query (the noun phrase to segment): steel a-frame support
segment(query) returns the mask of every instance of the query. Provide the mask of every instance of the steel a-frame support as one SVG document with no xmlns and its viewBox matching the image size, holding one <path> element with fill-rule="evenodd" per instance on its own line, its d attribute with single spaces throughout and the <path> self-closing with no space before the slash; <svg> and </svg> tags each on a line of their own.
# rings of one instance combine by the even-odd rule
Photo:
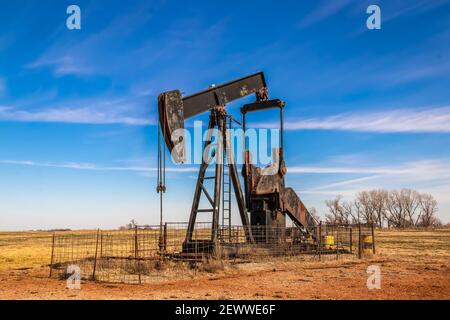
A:
<svg viewBox="0 0 450 320">
<path fill-rule="evenodd" d="M 218 241 L 220 204 L 221 189 L 223 176 L 223 161 L 224 155 L 226 156 L 235 196 L 246 237 L 248 242 L 253 242 L 252 234 L 243 194 L 232 150 L 230 137 L 226 127 L 226 122 L 227 116 L 223 109 L 213 109 L 211 111 L 206 139 L 203 149 L 202 156 L 202 162 L 200 167 L 187 231 L 184 246 L 185 250 L 192 248 L 194 243 L 193 236 L 198 213 L 203 212 L 208 212 L 212 213 L 212 221 L 211 236 L 210 240 L 213 246 Z M 209 209 L 199 209 L 200 199 L 203 192 L 212 208 Z M 204 184 L 206 180 L 214 180 L 214 192 L 212 197 Z M 215 159 L 215 172 L 214 176 L 205 176 L 210 163 Z M 217 129 L 217 137 L 215 145 L 212 145 L 212 135 L 215 128 Z M 228 149 L 230 154 L 226 154 Z M 206 157 L 211 154 L 209 158 Z"/>
</svg>

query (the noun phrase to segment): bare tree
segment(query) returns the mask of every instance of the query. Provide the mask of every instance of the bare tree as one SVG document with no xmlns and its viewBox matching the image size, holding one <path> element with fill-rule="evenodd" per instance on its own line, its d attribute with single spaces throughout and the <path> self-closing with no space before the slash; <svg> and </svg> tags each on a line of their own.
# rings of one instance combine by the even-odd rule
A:
<svg viewBox="0 0 450 320">
<path fill-rule="evenodd" d="M 377 227 L 382 228 L 387 224 L 387 227 L 403 228 L 417 226 L 423 227 L 436 226 L 442 223 L 435 216 L 438 209 L 438 204 L 431 194 L 419 194 L 416 190 L 406 189 L 388 191 L 383 189 L 364 191 L 358 193 L 353 201 L 342 201 L 342 196 L 338 196 L 334 199 L 325 201 L 328 211 L 325 217 L 327 223 L 340 224 L 359 223 L 363 222 L 376 224 Z"/>
<path fill-rule="evenodd" d="M 389 225 L 399 228 L 402 228 L 414 226 L 416 223 L 416 216 L 420 203 L 420 196 L 418 192 L 414 190 L 408 189 L 403 189 L 399 191 L 394 190 L 389 193 L 387 204 L 387 213 L 385 216 L 387 220 Z"/>
<path fill-rule="evenodd" d="M 357 223 L 358 221 L 356 217 L 355 216 L 355 209 L 354 202 L 352 201 L 344 201 L 341 206 L 342 208 L 342 217 L 343 223 L 348 224 L 353 223 Z"/>
<path fill-rule="evenodd" d="M 138 224 L 136 220 L 134 219 L 132 219 L 129 223 L 124 226 L 119 227 L 119 230 L 131 230 L 135 228 L 135 227 L 139 225 Z"/>
<path fill-rule="evenodd" d="M 343 211 L 341 204 L 342 196 L 338 195 L 335 199 L 330 200 L 326 200 L 325 203 L 328 209 L 329 213 L 325 215 L 326 222 L 332 224 L 341 223 L 342 217 L 342 209 Z"/>
<path fill-rule="evenodd" d="M 420 204 L 420 195 L 417 191 L 410 189 L 403 189 L 400 191 L 402 202 L 403 200 L 403 206 L 406 213 L 406 218 L 408 221 L 409 226 L 415 226 L 417 221 L 420 217 L 416 218 L 415 218 L 419 208 Z"/>
<path fill-rule="evenodd" d="M 429 227 L 440 224 L 435 215 L 438 210 L 438 203 L 431 194 L 420 194 L 420 205 L 421 213 L 418 219 L 416 224 L 422 227 Z"/>
<path fill-rule="evenodd" d="M 361 221 L 362 204 L 361 203 L 357 197 L 353 202 L 353 206 L 355 210 L 356 219 L 356 223 L 360 223 Z"/>
<path fill-rule="evenodd" d="M 377 190 L 363 191 L 358 193 L 355 200 L 354 205 L 357 217 L 359 217 L 358 221 L 362 220 L 368 223 L 375 223 L 381 229 L 383 225 L 383 220 L 385 220 L 385 213 L 387 204 L 388 196 L 388 192 L 385 190 L 379 189 L 381 190 Z"/>
<path fill-rule="evenodd" d="M 129 225 L 131 225 L 131 228 L 134 228 L 138 226 L 138 222 L 134 219 L 131 220 Z"/>
<path fill-rule="evenodd" d="M 373 205 L 373 201 L 372 201 L 370 192 L 368 191 L 362 191 L 357 194 L 356 197 L 359 203 L 360 207 L 360 220 L 362 220 L 368 223 L 373 223 L 375 219 L 374 218 L 375 209 Z"/>
<path fill-rule="evenodd" d="M 373 210 L 373 215 L 374 221 L 380 229 L 381 228 L 383 227 L 383 222 L 385 215 L 386 208 L 388 199 L 388 191 L 386 190 L 381 189 L 377 190 L 374 190 L 370 191 L 370 199 L 372 204 Z"/>
<path fill-rule="evenodd" d="M 394 190 L 389 192 L 387 204 L 387 211 L 385 217 L 388 223 L 388 227 L 393 227 L 400 228 L 405 227 L 406 215 L 404 208 L 404 202 L 402 201 L 402 197 L 400 191 Z"/>
</svg>

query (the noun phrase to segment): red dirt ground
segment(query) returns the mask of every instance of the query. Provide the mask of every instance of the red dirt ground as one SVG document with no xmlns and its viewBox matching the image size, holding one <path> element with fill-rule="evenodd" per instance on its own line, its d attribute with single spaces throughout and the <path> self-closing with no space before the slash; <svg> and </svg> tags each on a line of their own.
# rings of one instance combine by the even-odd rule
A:
<svg viewBox="0 0 450 320">
<path fill-rule="evenodd" d="M 67 290 L 65 281 L 49 279 L 45 269 L 37 271 L 14 271 L 0 273 L 0 299 L 420 299 L 450 299 L 450 267 L 447 259 L 419 260 L 394 260 L 379 258 L 368 261 L 326 262 L 317 263 L 291 262 L 266 263 L 255 265 L 244 265 L 215 274 L 198 275 L 194 278 L 160 282 L 154 284 L 132 285 L 83 282 L 80 290 Z M 382 274 L 380 290 L 369 290 L 366 285 L 367 277 L 366 268 L 370 263 L 380 266 Z"/>
</svg>

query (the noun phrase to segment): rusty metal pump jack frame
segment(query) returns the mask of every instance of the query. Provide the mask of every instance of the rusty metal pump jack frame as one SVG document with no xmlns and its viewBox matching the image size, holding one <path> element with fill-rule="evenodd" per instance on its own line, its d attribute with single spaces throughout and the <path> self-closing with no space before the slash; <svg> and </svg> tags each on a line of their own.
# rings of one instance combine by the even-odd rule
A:
<svg viewBox="0 0 450 320">
<path fill-rule="evenodd" d="M 212 248 L 218 240 L 219 220 L 219 209 L 223 175 L 224 157 L 226 157 L 230 175 L 241 219 L 247 240 L 252 242 L 253 240 L 250 224 L 246 210 L 244 198 L 240 184 L 237 168 L 233 160 L 234 158 L 229 135 L 226 125 L 228 116 L 223 106 L 217 106 L 211 110 L 208 129 L 218 129 L 218 138 L 214 149 L 211 156 L 207 160 L 203 155 L 197 182 L 185 242 L 185 251 L 193 250 L 191 247 L 196 245 L 205 248 Z M 209 212 L 213 214 L 212 225 L 212 232 L 210 242 L 208 240 L 194 240 L 192 239 L 197 216 L 199 212 Z M 199 209 L 200 199 L 202 191 L 211 206 L 211 209 Z M 214 180 L 214 193 L 212 198 L 207 189 L 204 184 L 206 180 Z M 215 172 L 214 176 L 206 176 L 207 168 L 215 157 Z M 206 152 L 211 144 L 211 136 L 212 130 L 208 130 L 208 135 L 203 150 Z M 198 241 L 203 242 L 199 244 Z"/>
<path fill-rule="evenodd" d="M 166 144 L 175 162 L 182 164 L 185 160 L 185 142 L 183 132 L 185 120 L 201 113 L 210 112 L 208 129 L 217 129 L 217 139 L 211 155 L 207 160 L 202 155 L 202 162 L 199 170 L 189 222 L 183 247 L 183 252 L 191 252 L 195 250 L 212 251 L 217 244 L 219 235 L 219 223 L 221 190 L 223 175 L 224 157 L 226 157 L 234 192 L 246 238 L 248 242 L 283 241 L 284 233 L 269 230 L 282 230 L 285 225 L 285 215 L 289 216 L 300 231 L 302 235 L 315 237 L 315 220 L 309 213 L 293 189 L 285 187 L 284 178 L 287 169 L 284 162 L 283 119 L 283 110 L 285 103 L 280 100 L 269 100 L 264 74 L 261 72 L 220 85 L 187 97 L 182 97 L 181 92 L 177 90 L 165 92 L 159 95 L 158 102 L 160 127 Z M 280 128 L 281 132 L 280 147 L 277 151 L 276 170 L 268 175 L 262 174 L 261 168 L 257 168 L 251 164 L 251 153 L 245 149 L 245 121 L 247 113 L 279 107 L 280 113 Z M 227 114 L 225 107 L 228 103 L 251 94 L 255 94 L 256 102 L 246 105 L 241 109 L 244 134 L 244 163 L 242 173 L 244 178 L 245 196 L 242 191 L 227 128 L 227 120 L 239 123 Z M 211 239 L 193 239 L 194 230 L 198 214 L 203 212 L 212 214 Z M 212 147 L 212 130 L 208 130 L 208 134 L 203 149 L 203 154 Z M 204 209 L 199 209 L 200 199 L 203 193 L 212 208 Z M 213 159 L 215 159 L 215 176 L 206 176 L 207 170 Z M 207 180 L 214 180 L 214 190 L 212 196 L 204 185 Z M 264 236 L 259 232 L 256 240 L 252 233 L 255 227 L 267 230 Z M 246 212 L 250 212 L 250 218 Z"/>
</svg>

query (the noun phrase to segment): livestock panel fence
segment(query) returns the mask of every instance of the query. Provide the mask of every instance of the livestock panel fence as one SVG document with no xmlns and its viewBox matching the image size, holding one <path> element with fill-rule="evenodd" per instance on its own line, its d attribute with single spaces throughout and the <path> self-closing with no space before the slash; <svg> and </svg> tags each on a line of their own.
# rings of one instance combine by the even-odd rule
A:
<svg viewBox="0 0 450 320">
<path fill-rule="evenodd" d="M 307 260 L 323 260 L 347 258 L 361 258 L 375 253 L 374 229 L 372 224 L 319 224 L 313 234 L 306 238 L 295 228 L 280 228 L 255 226 L 251 227 L 253 238 L 250 242 L 243 226 L 221 226 L 218 231 L 218 239 L 214 244 L 211 240 L 211 223 L 197 223 L 193 231 L 189 251 L 183 245 L 186 241 L 187 223 L 166 223 L 161 226 L 137 226 L 129 230 L 101 231 L 58 232 L 53 234 L 50 270 L 50 277 L 67 278 L 77 269 L 82 279 L 136 284 L 158 281 L 162 279 L 181 276 L 190 277 L 195 276 L 199 270 L 207 271 L 212 262 L 216 264 L 267 261 L 268 258 L 291 257 Z"/>
</svg>

